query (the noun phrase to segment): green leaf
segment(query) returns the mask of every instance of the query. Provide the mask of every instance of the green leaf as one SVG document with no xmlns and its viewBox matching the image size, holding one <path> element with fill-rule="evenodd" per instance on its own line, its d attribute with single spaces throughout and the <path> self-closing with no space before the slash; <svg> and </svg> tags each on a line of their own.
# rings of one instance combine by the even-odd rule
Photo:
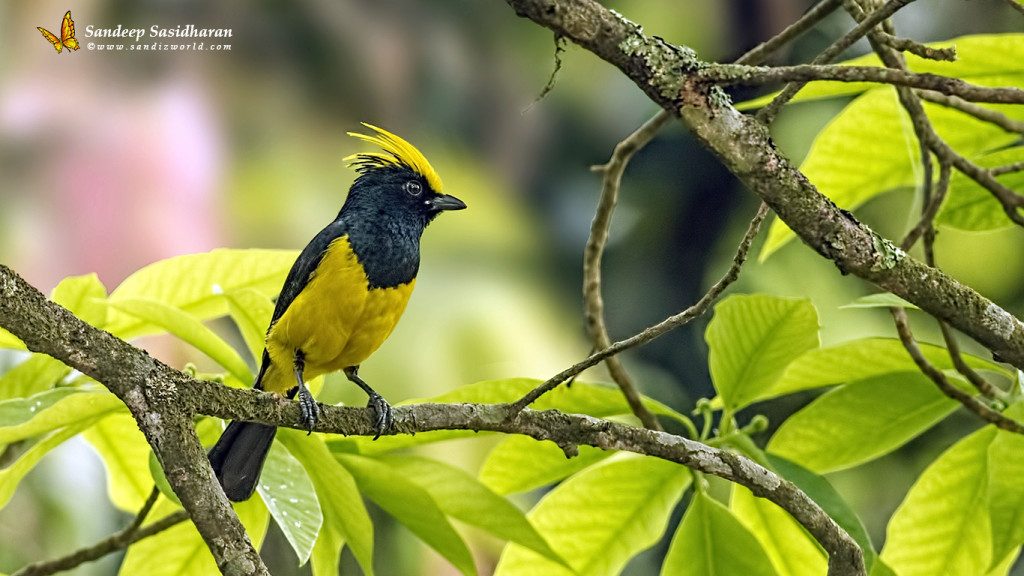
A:
<svg viewBox="0 0 1024 576">
<path fill-rule="evenodd" d="M 585 574 L 589 576 L 617 575 L 632 557 L 657 542 L 666 530 L 670 514 L 692 479 L 687 469 L 677 464 L 653 458 L 622 454 L 587 468 L 559 485 L 541 499 L 526 516 L 548 542 L 572 567 L 572 571 L 516 544 L 510 544 L 504 549 L 495 572 L 495 576 Z"/>
<path fill-rule="evenodd" d="M 307 562 L 312 552 L 315 541 L 323 523 L 323 515 L 312 481 L 300 462 L 279 442 L 274 442 L 271 447 L 257 489 L 263 501 L 295 552 L 301 566 Z"/>
<path fill-rule="evenodd" d="M 1018 547 L 1010 552 L 1002 561 L 996 563 L 984 576 L 1009 576 L 1012 569 L 1015 565 L 1021 549 Z"/>
<path fill-rule="evenodd" d="M 947 196 L 936 218 L 937 224 L 968 231 L 982 231 L 998 229 L 1013 226 L 1013 222 L 1007 217 L 1000 202 L 987 190 L 960 172 L 954 172 L 950 180 Z M 974 163 L 985 168 L 991 168 L 1013 163 L 1024 161 L 1024 147 L 1015 147 L 998 151 L 994 153 L 973 158 Z M 997 176 L 997 180 L 1018 193 L 1024 194 L 1024 171 L 1017 171 Z"/>
<path fill-rule="evenodd" d="M 558 562 L 562 562 L 561 558 L 555 553 L 517 507 L 494 492 L 465 471 L 435 460 L 403 454 L 378 456 L 377 459 L 394 469 L 402 476 L 411 480 L 428 492 L 444 514 L 470 525 L 476 526 L 502 539 L 516 543 Z"/>
<path fill-rule="evenodd" d="M 1024 436 L 999 429 L 988 450 L 989 483 L 988 509 L 992 525 L 993 550 L 992 557 L 996 561 L 1012 554 L 1016 557 L 1016 552 L 1024 542 L 1024 458 L 1020 458 L 1024 451 Z M 1003 414 L 1020 422 L 1024 416 L 1024 405 L 1018 402 L 1009 407 Z"/>
<path fill-rule="evenodd" d="M 59 388 L 37 394 L 29 398 L 8 400 L 0 403 L 0 445 L 50 432 L 57 429 L 72 425 L 120 410 L 127 410 L 124 404 L 114 395 L 106 391 L 71 388 Z"/>
<path fill-rule="evenodd" d="M 20 339 L 1 327 L 0 330 L 0 348 L 19 350 L 27 350 L 24 344 Z"/>
<path fill-rule="evenodd" d="M 11 369 L 0 378 L 0 401 L 17 398 L 25 398 L 47 390 L 51 389 L 72 370 L 60 361 L 43 354 L 33 354 L 27 359 Z"/>
<path fill-rule="evenodd" d="M 770 559 L 779 576 L 820 576 L 826 573 L 827 565 L 827 558 L 825 553 L 817 543 L 795 519 L 786 511 L 768 500 L 756 497 L 747 488 L 734 483 L 730 508 L 734 515 L 758 540 Z"/>
<path fill-rule="evenodd" d="M 184 521 L 155 535 L 139 541 L 128 548 L 118 574 L 124 576 L 144 575 L 149 576 L 208 576 L 220 573 L 209 549 L 191 521 Z M 252 498 L 244 502 L 234 504 L 234 509 L 245 528 L 254 546 L 258 549 L 265 535 L 269 521 L 267 510 L 260 499 Z M 147 525 L 181 508 L 161 497 L 148 517 Z"/>
<path fill-rule="evenodd" d="M 768 445 L 768 451 L 797 463 L 817 473 L 824 473 L 854 466 L 889 453 L 917 436 L 954 411 L 960 404 L 941 393 L 931 380 L 918 371 L 886 374 L 851 383 L 826 393 L 787 419 L 775 433 Z"/>
<path fill-rule="evenodd" d="M 856 299 L 849 304 L 837 307 L 841 309 L 866 308 L 880 308 L 897 307 L 911 309 L 918 309 L 917 306 L 889 292 L 884 292 L 863 296 Z"/>
<path fill-rule="evenodd" d="M 819 346 L 817 314 L 809 299 L 789 299 L 757 294 L 753 295 L 732 295 L 721 301 L 715 308 L 715 314 L 708 326 L 705 337 L 709 347 L 709 365 L 712 380 L 718 393 L 727 407 L 737 410 L 762 397 L 778 378 L 789 363 L 806 351 Z"/>
<path fill-rule="evenodd" d="M 150 495 L 154 486 L 154 480 L 149 468 L 149 461 L 152 450 L 132 416 L 123 412 L 108 416 L 84 432 L 83 436 L 102 459 L 107 473 L 107 489 L 111 502 L 119 509 L 130 512 L 136 512 Z"/>
<path fill-rule="evenodd" d="M 156 301 L 184 311 L 201 321 L 225 315 L 229 309 L 224 294 L 247 288 L 255 289 L 270 297 L 278 294 L 289 270 L 299 253 L 295 250 L 251 250 L 219 249 L 205 253 L 181 256 L 160 261 L 136 271 L 111 293 L 109 302 L 140 299 Z M 161 327 L 112 310 L 106 329 L 126 339 L 162 331 Z"/>
<path fill-rule="evenodd" d="M 694 497 L 673 538 L 661 570 L 662 576 L 772 576 L 776 574 L 770 560 L 758 541 L 725 507 L 699 491 Z"/>
<path fill-rule="evenodd" d="M 881 554 L 882 559 L 901 576 L 953 576 L 985 573 L 992 563 L 992 538 L 988 499 L 988 450 L 996 436 L 996 428 L 989 426 L 963 439 L 942 454 L 922 473 L 890 520 L 885 545 Z"/>
<path fill-rule="evenodd" d="M 106 288 L 95 273 L 86 275 L 69 277 L 64 279 L 56 286 L 51 294 L 50 299 L 56 303 L 68 309 L 81 319 L 94 326 L 102 328 L 106 324 L 107 309 L 104 301 L 107 296 Z"/>
<path fill-rule="evenodd" d="M 866 528 L 860 518 L 826 479 L 795 463 L 775 455 L 768 455 L 768 459 L 777 474 L 792 482 L 816 503 L 841 527 L 856 541 L 863 551 L 866 570 L 871 574 L 877 555 Z"/>
<path fill-rule="evenodd" d="M 502 439 L 488 454 L 479 472 L 480 481 L 499 494 L 510 494 L 529 491 L 559 481 L 612 455 L 612 452 L 589 446 L 579 446 L 579 455 L 569 459 L 559 446 L 550 441 L 538 441 L 526 436 L 511 435 Z"/>
<path fill-rule="evenodd" d="M 378 460 L 352 454 L 334 454 L 343 466 L 352 473 L 361 491 L 447 560 L 465 576 L 475 576 L 476 570 L 472 555 L 462 538 L 455 530 L 428 492 L 390 466 Z"/>
<path fill-rule="evenodd" d="M 226 294 L 229 306 L 229 314 L 236 324 L 257 364 L 260 362 L 265 343 L 265 337 L 273 314 L 274 304 L 266 295 L 254 289 L 243 289 Z"/>
<path fill-rule="evenodd" d="M 99 419 L 94 417 L 80 419 L 67 426 L 55 431 L 39 440 L 23 453 L 12 463 L 0 471 L 0 510 L 9 502 L 22 478 L 51 450 L 94 424 Z"/>
<path fill-rule="evenodd" d="M 320 436 L 309 436 L 297 430 L 279 429 L 276 437 L 304 467 L 315 488 L 323 516 L 323 523 L 311 557 L 312 568 L 315 576 L 336 575 L 342 544 L 347 542 L 366 576 L 373 576 L 373 526 L 352 474 L 335 459 Z"/>
<path fill-rule="evenodd" d="M 899 340 L 884 338 L 867 338 L 847 342 L 830 347 L 811 350 L 789 364 L 782 376 L 768 392 L 766 397 L 774 397 L 802 390 L 817 388 L 897 372 L 911 372 L 919 370 Z M 946 348 L 919 342 L 923 355 L 939 370 L 953 370 L 953 365 Z M 1014 374 L 994 362 L 963 353 L 963 360 L 972 368 L 997 372 L 1008 378 L 1016 378 Z"/>
<path fill-rule="evenodd" d="M 182 506 L 180 500 L 174 491 L 166 477 L 157 457 L 154 451 L 150 451 L 148 460 L 150 473 L 160 494 L 179 507 Z"/>
<path fill-rule="evenodd" d="M 182 310 L 154 301 L 139 299 L 125 299 L 110 303 L 111 308 L 137 318 L 155 326 L 159 326 L 191 345 L 212 359 L 238 379 L 244 381 L 253 381 L 253 376 L 247 364 L 231 346 L 199 320 Z"/>
</svg>

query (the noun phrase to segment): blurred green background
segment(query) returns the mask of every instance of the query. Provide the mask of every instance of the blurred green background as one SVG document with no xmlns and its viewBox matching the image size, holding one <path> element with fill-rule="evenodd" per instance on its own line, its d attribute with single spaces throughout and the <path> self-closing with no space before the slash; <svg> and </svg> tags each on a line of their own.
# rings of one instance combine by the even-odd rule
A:
<svg viewBox="0 0 1024 576">
<path fill-rule="evenodd" d="M 483 379 L 519 376 L 545 378 L 586 355 L 589 346 L 582 330 L 580 263 L 601 181 L 588 167 L 605 162 L 616 143 L 657 110 L 633 84 L 591 54 L 569 45 L 553 92 L 534 105 L 554 66 L 553 36 L 495 1 L 309 0 L 300 2 L 88 1 L 71 3 L 0 2 L 0 259 L 46 293 L 64 276 L 96 272 L 110 290 L 133 271 L 160 258 L 224 247 L 300 248 L 336 214 L 353 176 L 340 159 L 362 148 L 344 134 L 365 121 L 391 130 L 418 145 L 441 175 L 447 192 L 466 200 L 470 210 L 445 216 L 425 234 L 422 270 L 405 321 L 360 373 L 392 402 L 435 394 Z M 612 339 L 622 338 L 692 303 L 725 268 L 757 202 L 679 127 L 672 124 L 636 158 L 628 169 L 605 263 L 605 296 Z M 0 572 L 68 552 L 117 530 L 128 518 L 108 504 L 101 464 L 84 442 L 74 441 L 47 457 L 0 514 Z M 692 47 L 707 60 L 730 60 L 795 20 L 811 3 L 793 0 L 606 1 L 649 33 Z M 837 308 L 872 290 L 794 242 L 764 263 L 749 262 L 733 291 L 811 297 L 820 311 L 825 345 L 865 335 L 893 335 L 885 312 Z M 881 542 L 886 520 L 926 461 L 979 422 L 956 416 L 913 444 L 878 462 L 832 477 Z M 942 231 L 937 252 L 946 270 L 1019 315 L 1024 304 L 1019 272 L 1024 261 L 1022 235 L 1012 230 L 982 235 Z M 706 317 L 625 357 L 643 391 L 684 411 L 711 392 L 703 340 Z M 1023 29 L 1022 20 L 1000 1 L 936 0 L 914 4 L 897 19 L 901 34 L 923 41 Z M 88 37 L 86 29 L 188 25 L 232 29 L 225 51 L 97 51 L 89 43 L 133 43 Z M 448 574 L 451 568 L 376 509 L 378 570 L 384 574 Z M 792 105 L 774 127 L 777 144 L 798 162 L 816 133 L 845 101 Z M 886 195 L 857 214 L 888 237 L 899 237 L 911 224 L 912 190 Z M 775 62 L 804 62 L 851 26 L 839 13 L 779 55 Z M 35 26 L 55 30 L 71 8 L 82 50 L 57 55 Z M 168 339 L 152 338 L 138 342 L 175 367 L 203 360 Z M 474 470 L 485 445 L 467 442 L 435 449 L 434 454 Z M 282 539 L 271 537 L 264 551 L 275 574 L 301 573 Z M 799 394 L 761 407 L 775 425 L 811 397 Z M 362 392 L 332 377 L 325 399 L 363 404 Z M 628 574 L 654 574 L 666 542 L 628 565 Z M 478 565 L 486 572 L 495 562 L 501 543 L 477 540 Z M 74 574 L 113 574 L 119 557 L 79 568 Z M 0 373 L 24 356 L 1 353 Z M 920 337 L 935 340 L 922 318 L 916 318 Z M 351 558 L 342 558 L 346 573 L 359 573 Z M 596 369 L 583 378 L 605 379 Z"/>
</svg>

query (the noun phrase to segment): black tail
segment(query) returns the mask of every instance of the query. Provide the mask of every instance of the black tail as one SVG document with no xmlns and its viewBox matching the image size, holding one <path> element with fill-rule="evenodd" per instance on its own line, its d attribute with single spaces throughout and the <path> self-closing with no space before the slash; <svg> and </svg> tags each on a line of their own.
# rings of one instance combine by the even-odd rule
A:
<svg viewBox="0 0 1024 576">
<path fill-rule="evenodd" d="M 210 451 L 208 456 L 217 478 L 229 499 L 238 502 L 246 500 L 251 497 L 256 487 L 263 466 L 276 432 L 276 427 L 258 423 L 237 421 L 233 421 L 228 426 L 216 444 Z"/>
</svg>

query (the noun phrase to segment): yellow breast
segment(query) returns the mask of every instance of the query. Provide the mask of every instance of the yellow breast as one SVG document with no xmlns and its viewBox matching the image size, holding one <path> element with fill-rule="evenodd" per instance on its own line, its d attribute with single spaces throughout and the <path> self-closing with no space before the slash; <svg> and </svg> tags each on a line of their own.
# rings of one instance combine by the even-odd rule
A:
<svg viewBox="0 0 1024 576">
<path fill-rule="evenodd" d="M 346 237 L 340 237 L 331 243 L 311 279 L 270 330 L 267 339 L 267 348 L 272 363 L 261 383 L 264 390 L 283 392 L 295 386 L 292 367 L 295 351 L 302 350 L 305 356 L 304 380 L 308 381 L 316 376 L 360 364 L 381 345 L 391 333 L 404 311 L 416 280 L 395 287 L 370 289 L 365 272 L 354 254 Z"/>
</svg>

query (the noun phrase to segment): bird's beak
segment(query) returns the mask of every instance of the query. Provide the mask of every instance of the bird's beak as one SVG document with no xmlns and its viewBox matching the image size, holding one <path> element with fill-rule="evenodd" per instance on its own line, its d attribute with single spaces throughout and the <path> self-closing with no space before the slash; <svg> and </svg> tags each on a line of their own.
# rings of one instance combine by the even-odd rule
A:
<svg viewBox="0 0 1024 576">
<path fill-rule="evenodd" d="M 430 199 L 426 201 L 433 211 L 459 210 L 464 209 L 467 207 L 465 203 L 453 196 L 449 195 L 441 195 Z"/>
</svg>

